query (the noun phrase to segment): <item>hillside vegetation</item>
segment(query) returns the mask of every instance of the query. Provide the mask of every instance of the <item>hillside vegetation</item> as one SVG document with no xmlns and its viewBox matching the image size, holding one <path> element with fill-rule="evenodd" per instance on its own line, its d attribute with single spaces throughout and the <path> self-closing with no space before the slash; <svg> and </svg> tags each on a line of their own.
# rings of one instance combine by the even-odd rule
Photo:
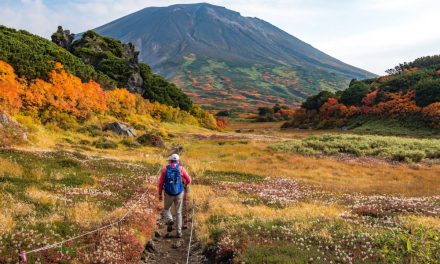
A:
<svg viewBox="0 0 440 264">
<path fill-rule="evenodd" d="M 172 122 L 214 129 L 218 128 L 216 119 L 209 113 L 197 106 L 177 87 L 160 76 L 153 73 L 147 64 L 138 64 L 136 52 L 132 44 L 122 44 L 117 40 L 103 37 L 91 31 L 84 34 L 81 39 L 62 48 L 47 40 L 23 31 L 0 27 L 0 110 L 16 118 L 24 128 L 20 128 L 17 124 L 0 127 L 1 145 L 9 145 L 19 141 L 16 130 L 25 135 L 25 128 L 28 128 L 32 139 L 32 126 L 38 125 L 82 133 L 92 130 L 104 130 L 106 123 L 118 121 L 132 126 L 140 132 L 149 132 L 160 127 L 162 122 Z M 54 42 L 68 44 L 68 41 L 63 42 L 64 31 L 60 27 L 53 37 Z"/>
<path fill-rule="evenodd" d="M 226 62 L 218 60 L 199 58 L 192 56 L 188 56 L 182 67 L 182 73 L 173 79 L 182 85 L 195 102 L 204 105 L 212 109 L 226 109 L 241 108 L 248 111 L 254 110 L 258 107 L 267 106 L 275 104 L 295 105 L 299 106 L 300 102 L 309 96 L 323 89 L 327 89 L 335 92 L 348 85 L 349 79 L 345 77 L 333 74 L 320 70 L 305 69 L 301 67 L 291 66 L 270 65 L 246 63 Z"/>
<path fill-rule="evenodd" d="M 361 81 L 353 80 L 346 90 L 335 93 L 324 91 L 307 99 L 303 104 L 301 109 L 297 110 L 292 120 L 286 123 L 285 127 L 314 128 L 333 128 L 338 127 L 357 128 L 362 131 L 362 126 L 373 121 L 382 120 L 387 123 L 394 119 L 402 128 L 406 128 L 439 130 L 440 124 L 440 56 L 421 57 L 410 63 L 404 63 L 389 71 L 391 75 Z M 370 125 L 368 129 L 373 129 Z M 399 133 L 398 129 L 395 133 Z"/>
<path fill-rule="evenodd" d="M 124 87 L 133 92 L 139 93 L 145 98 L 153 102 L 157 102 L 179 108 L 188 111 L 192 110 L 192 102 L 187 95 L 174 85 L 161 76 L 153 73 L 148 65 L 138 62 L 138 53 L 131 43 L 123 44 L 118 40 L 102 36 L 92 31 L 88 31 L 82 35 L 81 38 L 73 43 L 69 49 L 86 63 L 91 65 L 96 69 L 116 81 L 118 87 Z"/>
<path fill-rule="evenodd" d="M 157 103 L 152 103 L 144 99 L 138 94 L 133 94 L 124 89 L 117 89 L 105 92 L 95 81 L 84 83 L 77 77 L 67 72 L 61 64 L 55 64 L 54 69 L 48 73 L 48 80 L 36 79 L 29 82 L 22 79 L 18 79 L 12 66 L 0 60 L 0 109 L 12 115 L 17 115 L 17 119 L 29 128 L 39 123 L 56 128 L 87 133 L 91 131 L 100 131 L 105 126 L 105 122 L 123 121 L 132 125 L 140 131 L 147 131 L 154 123 L 171 122 L 200 126 L 212 129 L 217 129 L 216 121 L 213 116 L 197 107 L 192 108 L 191 113 L 175 108 Z M 7 128 L 2 126 L 2 133 Z"/>
<path fill-rule="evenodd" d="M 95 32 L 89 31 L 83 34 L 81 38 L 69 46 L 63 48 L 45 39 L 21 30 L 20 31 L 0 26 L 0 59 L 13 66 L 18 77 L 23 78 L 28 81 L 36 79 L 48 80 L 49 74 L 53 69 L 56 63 L 61 63 L 68 72 L 78 77 L 84 82 L 95 81 L 105 90 L 111 90 L 117 87 L 124 87 L 135 93 L 139 93 L 145 98 L 153 102 L 157 102 L 188 111 L 192 111 L 192 101 L 177 87 L 162 77 L 153 73 L 148 65 L 138 63 L 137 53 L 132 44 L 123 44 L 117 40 L 101 36 Z M 54 41 L 62 37 L 59 36 L 63 31 L 61 26 L 54 35 Z"/>
<path fill-rule="evenodd" d="M 49 73 L 57 62 L 62 63 L 69 72 L 74 75 L 79 77 L 82 81 L 86 82 L 94 80 L 104 85 L 105 88 L 116 87 L 115 83 L 107 76 L 97 71 L 91 66 L 83 63 L 81 59 L 44 38 L 31 34 L 23 30 L 18 30 L 0 26 L 0 59 L 8 63 L 13 66 L 18 76 L 28 80 L 39 79 L 47 79 Z"/>
</svg>

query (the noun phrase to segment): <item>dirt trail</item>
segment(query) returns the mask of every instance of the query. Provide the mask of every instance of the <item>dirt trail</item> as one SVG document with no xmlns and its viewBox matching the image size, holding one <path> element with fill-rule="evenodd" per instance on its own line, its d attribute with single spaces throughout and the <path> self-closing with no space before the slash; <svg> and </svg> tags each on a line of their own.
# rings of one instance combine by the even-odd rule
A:
<svg viewBox="0 0 440 264">
<path fill-rule="evenodd" d="M 174 227 L 172 233 L 167 233 L 166 226 L 160 216 L 157 218 L 157 229 L 152 239 L 146 246 L 142 256 L 141 264 L 145 263 L 172 264 L 183 264 L 187 263 L 188 245 L 189 245 L 191 229 L 191 219 L 189 219 L 187 228 L 182 229 L 182 238 L 175 238 L 176 233 Z M 203 253 L 201 244 L 197 240 L 195 234 L 195 230 L 193 230 L 193 235 L 191 245 L 190 255 L 188 263 L 194 263 L 196 264 L 207 263 Z M 186 221 L 184 216 L 184 227 Z"/>
</svg>

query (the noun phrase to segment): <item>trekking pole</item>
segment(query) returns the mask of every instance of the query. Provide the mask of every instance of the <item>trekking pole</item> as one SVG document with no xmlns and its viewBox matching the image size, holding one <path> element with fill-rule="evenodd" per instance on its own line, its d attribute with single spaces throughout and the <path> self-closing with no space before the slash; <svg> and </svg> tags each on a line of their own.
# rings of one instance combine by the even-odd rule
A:
<svg viewBox="0 0 440 264">
<path fill-rule="evenodd" d="M 189 188 L 187 185 L 185 191 L 184 195 L 185 207 L 184 205 L 185 209 L 185 214 L 186 226 L 188 229 L 188 221 L 189 223 L 188 214 L 188 201 L 187 188 Z"/>
<path fill-rule="evenodd" d="M 193 203 L 192 212 L 191 229 L 190 233 L 190 237 L 188 245 L 188 249 L 187 256 L 186 264 L 189 264 L 190 259 L 191 247 L 192 239 L 193 235 L 194 219 L 194 211 L 195 207 Z"/>
</svg>

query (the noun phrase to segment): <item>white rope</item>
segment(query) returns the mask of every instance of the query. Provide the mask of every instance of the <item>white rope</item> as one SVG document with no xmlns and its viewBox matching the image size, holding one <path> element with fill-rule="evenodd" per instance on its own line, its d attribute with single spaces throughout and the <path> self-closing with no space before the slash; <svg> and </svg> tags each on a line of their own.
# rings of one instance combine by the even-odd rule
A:
<svg viewBox="0 0 440 264">
<path fill-rule="evenodd" d="M 194 217 L 194 205 L 193 203 L 192 214 L 191 225 L 190 238 L 189 242 L 188 247 L 187 257 L 186 264 L 188 264 L 190 259 L 191 245 L 193 233 Z"/>
<path fill-rule="evenodd" d="M 43 246 L 43 247 L 28 251 L 24 251 L 20 253 L 20 256 L 25 256 L 31 253 L 34 253 L 58 247 L 59 246 L 71 241 L 76 240 L 83 237 L 111 227 L 120 223 L 126 219 L 133 211 L 139 202 L 143 200 L 148 192 L 149 191 L 145 191 L 142 195 L 131 207 L 122 218 L 121 218 L 117 221 L 111 223 L 101 227 L 76 236 L 70 238 L 50 245 Z M 158 176 L 162 169 L 163 168 L 160 168 L 158 172 L 154 175 Z"/>
</svg>

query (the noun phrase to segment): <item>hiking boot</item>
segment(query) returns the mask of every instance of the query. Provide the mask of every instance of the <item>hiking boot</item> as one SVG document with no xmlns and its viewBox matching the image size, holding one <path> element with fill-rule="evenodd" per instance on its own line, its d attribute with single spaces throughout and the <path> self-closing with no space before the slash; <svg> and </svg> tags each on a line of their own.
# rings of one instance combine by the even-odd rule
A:
<svg viewBox="0 0 440 264">
<path fill-rule="evenodd" d="M 176 238 L 182 238 L 182 233 L 177 233 Z"/>
<path fill-rule="evenodd" d="M 173 229 L 174 222 L 172 220 L 168 222 L 167 225 L 167 232 L 171 232 Z"/>
</svg>

